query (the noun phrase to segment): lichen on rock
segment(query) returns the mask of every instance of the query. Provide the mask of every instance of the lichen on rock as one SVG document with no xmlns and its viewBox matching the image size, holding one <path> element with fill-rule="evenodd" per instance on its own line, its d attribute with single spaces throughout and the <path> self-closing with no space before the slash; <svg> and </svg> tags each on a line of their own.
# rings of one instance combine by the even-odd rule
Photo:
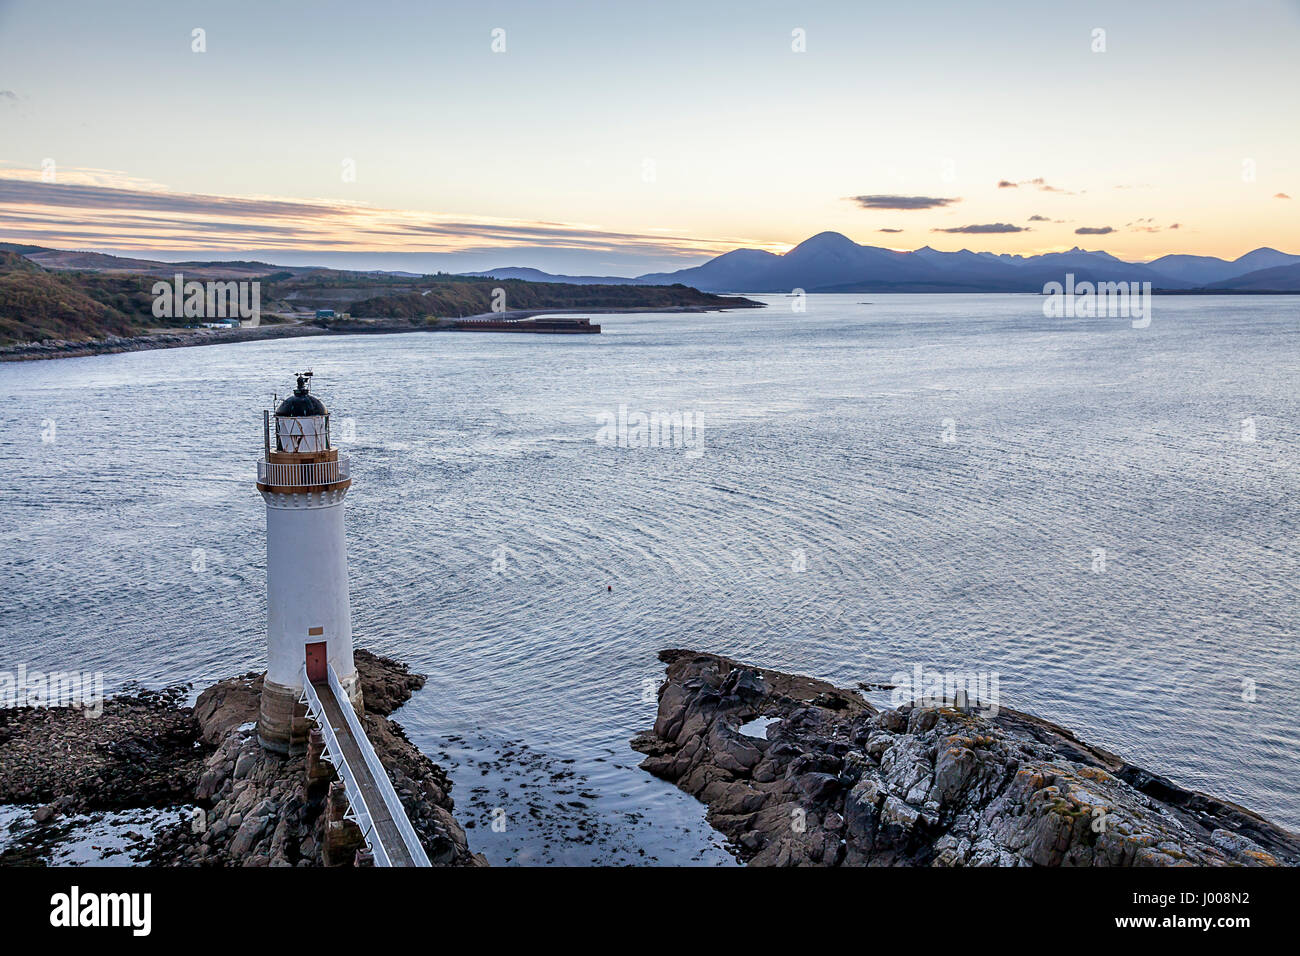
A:
<svg viewBox="0 0 1300 956">
<path fill-rule="evenodd" d="M 668 665 L 654 728 L 632 740 L 633 747 L 646 754 L 642 767 L 707 803 L 709 822 L 729 837 L 737 855 L 753 865 L 1142 866 L 1300 865 L 1300 838 L 1241 807 L 1184 788 L 1081 741 L 1058 725 L 1004 708 L 991 719 L 956 709 L 907 706 L 880 712 L 856 694 L 814 679 L 743 665 L 715 654 L 667 649 L 659 657 Z M 758 717 L 772 718 L 763 740 L 739 733 L 739 726 Z"/>
</svg>

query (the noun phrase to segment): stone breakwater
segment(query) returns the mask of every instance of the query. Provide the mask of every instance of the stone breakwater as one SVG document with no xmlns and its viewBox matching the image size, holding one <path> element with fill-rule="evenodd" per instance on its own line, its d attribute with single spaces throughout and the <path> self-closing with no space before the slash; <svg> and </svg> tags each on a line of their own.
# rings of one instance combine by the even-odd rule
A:
<svg viewBox="0 0 1300 956">
<path fill-rule="evenodd" d="M 1300 865 L 1300 838 L 1237 805 L 1182 788 L 1077 738 L 1066 729 L 1034 717 L 1004 709 L 991 719 L 953 709 L 906 706 L 880 712 L 857 694 L 814 679 L 744 665 L 713 654 L 666 649 L 659 658 L 668 665 L 654 728 L 632 740 L 633 747 L 647 755 L 641 766 L 706 803 L 710 824 L 728 836 L 738 856 L 753 865 L 1116 866 Z M 739 729 L 757 718 L 767 718 L 761 737 Z"/>
<path fill-rule="evenodd" d="M 251 866 L 315 866 L 353 863 L 353 853 L 330 853 L 326 830 L 356 827 L 342 820 L 327 763 L 309 781 L 307 756 L 280 757 L 261 750 L 254 730 L 263 675 L 253 673 L 222 681 L 201 693 L 193 709 L 182 705 L 184 689 L 125 695 L 106 700 L 103 717 L 89 720 L 70 708 L 0 710 L 0 803 L 45 804 L 34 812 L 36 822 L 51 829 L 64 814 L 131 808 L 193 806 L 192 815 L 159 831 L 142 858 L 154 865 Z M 359 650 L 355 658 L 366 704 L 365 728 L 434 866 L 486 865 L 482 857 L 469 852 L 464 830 L 453 815 L 451 784 L 445 773 L 408 741 L 399 725 L 387 717 L 425 682 L 402 664 Z M 358 832 L 342 842 L 354 847 Z"/>
</svg>

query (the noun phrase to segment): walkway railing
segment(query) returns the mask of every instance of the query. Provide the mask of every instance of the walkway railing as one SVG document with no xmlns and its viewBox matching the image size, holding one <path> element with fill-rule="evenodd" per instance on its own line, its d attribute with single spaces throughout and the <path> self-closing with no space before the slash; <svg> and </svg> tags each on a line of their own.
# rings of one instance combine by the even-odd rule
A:
<svg viewBox="0 0 1300 956">
<path fill-rule="evenodd" d="M 303 683 L 303 700 L 310 716 L 321 730 L 325 741 L 325 755 L 335 767 L 344 785 L 350 808 L 348 812 L 357 824 L 367 845 L 372 852 L 376 866 L 394 866 L 391 848 L 384 845 L 356 770 L 350 765 L 313 684 L 308 678 L 305 665 L 301 673 Z M 430 867 L 427 856 L 381 762 L 378 758 L 332 666 L 328 670 L 328 687 L 345 719 L 347 731 L 361 754 L 382 802 L 398 831 L 407 853 L 415 866 Z"/>
<path fill-rule="evenodd" d="M 346 758 L 314 687 L 307 677 L 303 668 L 303 700 L 307 707 L 308 714 L 321 730 L 325 741 L 325 756 L 334 766 L 344 785 L 350 808 L 345 815 L 350 815 L 359 827 L 367 846 L 371 849 L 377 866 L 391 866 L 391 862 L 376 833 L 369 809 L 361 792 L 355 775 L 347 762 Z"/>
<path fill-rule="evenodd" d="M 261 460 L 257 461 L 257 481 L 261 484 L 283 487 L 298 487 L 327 486 L 345 481 L 350 478 L 350 459 L 346 456 L 339 456 L 338 461 L 285 463 L 274 463 Z"/>
<path fill-rule="evenodd" d="M 379 789 L 381 797 L 398 829 L 409 853 L 416 866 L 430 867 L 428 858 L 385 769 L 374 750 L 332 666 L 328 666 L 329 685 L 357 742 L 367 766 Z"/>
</svg>

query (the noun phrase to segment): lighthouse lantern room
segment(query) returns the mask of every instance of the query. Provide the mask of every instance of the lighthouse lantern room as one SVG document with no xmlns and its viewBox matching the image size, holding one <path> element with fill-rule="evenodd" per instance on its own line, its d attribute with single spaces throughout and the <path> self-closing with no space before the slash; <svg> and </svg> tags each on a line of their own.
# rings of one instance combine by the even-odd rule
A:
<svg viewBox="0 0 1300 956">
<path fill-rule="evenodd" d="M 351 484 L 349 461 L 330 445 L 329 411 L 308 389 L 312 372 L 297 374 L 297 388 L 274 411 L 263 414 L 263 459 L 258 462 L 257 488 L 265 500 L 267 512 L 267 671 L 261 696 L 257 736 L 265 748 L 282 754 L 304 750 L 309 726 L 302 698 L 304 678 L 325 683 L 331 667 L 359 715 L 363 705 L 353 657 L 344 520 L 344 498 Z"/>
</svg>

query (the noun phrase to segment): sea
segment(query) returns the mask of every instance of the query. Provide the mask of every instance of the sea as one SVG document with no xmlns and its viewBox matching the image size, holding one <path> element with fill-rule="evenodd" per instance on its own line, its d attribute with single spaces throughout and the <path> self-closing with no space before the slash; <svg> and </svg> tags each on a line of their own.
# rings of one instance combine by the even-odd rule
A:
<svg viewBox="0 0 1300 956">
<path fill-rule="evenodd" d="M 1297 506 L 1300 483 L 1300 296 L 1155 296 L 1147 328 L 1123 318 L 1046 318 L 1037 295 L 756 295 L 766 308 L 705 313 L 599 315 L 600 336 L 429 332 L 288 339 L 0 365 L 0 670 L 101 672 L 106 690 L 186 682 L 194 688 L 265 665 L 265 507 L 253 484 L 264 410 L 307 368 L 354 474 L 346 518 L 355 645 L 405 661 L 429 681 L 395 716 L 418 747 L 447 768 L 472 847 L 494 864 L 736 864 L 695 800 L 641 770 L 628 740 L 653 724 L 663 648 L 692 648 L 856 687 L 885 706 L 914 675 L 981 675 L 1001 706 L 1038 714 L 1141 766 L 1300 830 L 1300 589 Z"/>
</svg>

